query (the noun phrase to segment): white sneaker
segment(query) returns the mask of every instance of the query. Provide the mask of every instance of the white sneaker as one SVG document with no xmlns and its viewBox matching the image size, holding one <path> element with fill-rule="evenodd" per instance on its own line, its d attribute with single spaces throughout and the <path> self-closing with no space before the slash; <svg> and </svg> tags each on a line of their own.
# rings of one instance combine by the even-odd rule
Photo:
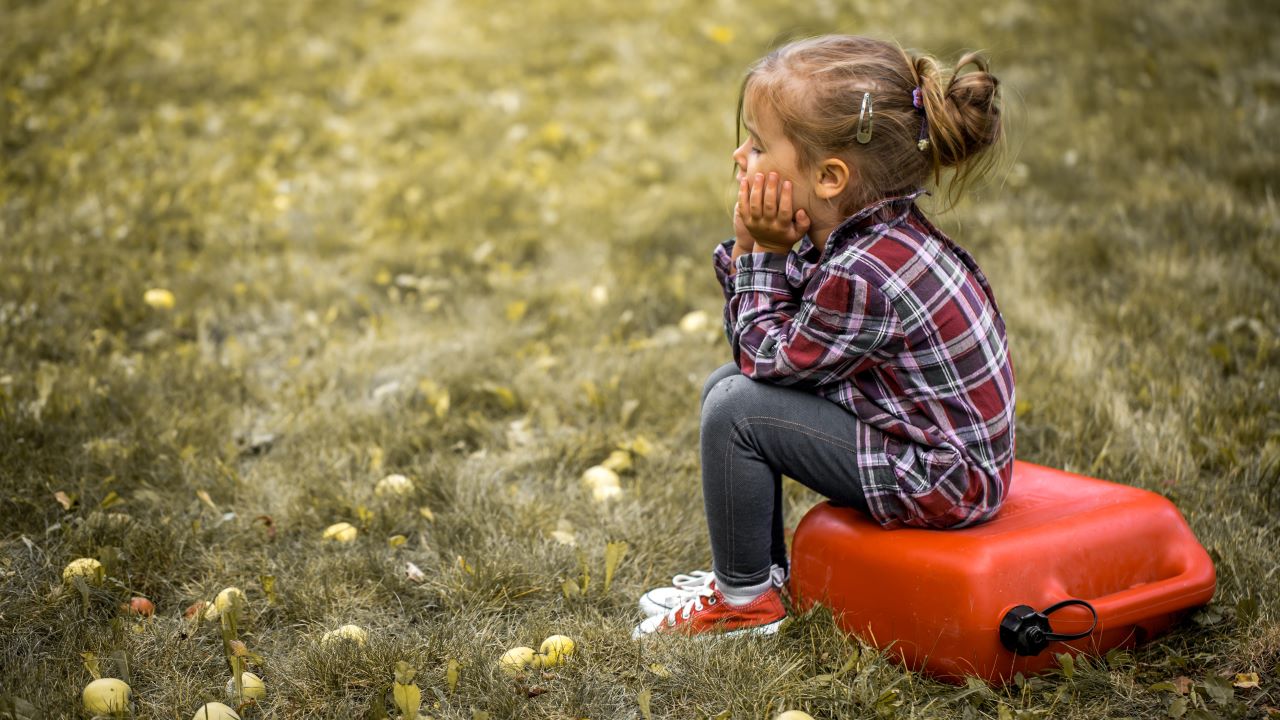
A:
<svg viewBox="0 0 1280 720">
<path fill-rule="evenodd" d="M 712 571 L 695 570 L 687 574 L 678 574 L 673 577 L 671 586 L 652 589 L 644 594 L 639 601 L 640 610 L 646 618 L 665 614 L 675 609 L 682 607 L 692 600 L 707 595 L 715 586 L 715 577 Z M 785 586 L 789 573 L 775 563 L 771 568 L 771 578 L 775 587 L 781 588 Z"/>
</svg>

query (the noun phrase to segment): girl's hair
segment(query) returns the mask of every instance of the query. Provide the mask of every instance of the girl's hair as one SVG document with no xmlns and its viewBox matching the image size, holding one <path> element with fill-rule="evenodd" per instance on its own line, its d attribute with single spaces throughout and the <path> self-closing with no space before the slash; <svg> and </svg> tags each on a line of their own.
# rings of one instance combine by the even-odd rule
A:
<svg viewBox="0 0 1280 720">
<path fill-rule="evenodd" d="M 986 59 L 977 53 L 964 54 L 950 72 L 943 71 L 938 61 L 928 54 L 909 52 L 892 43 L 859 36 L 829 35 L 794 41 L 769 53 L 750 68 L 741 86 L 738 104 L 739 133 L 745 115 L 767 106 L 780 123 L 783 132 L 796 147 L 801 168 L 809 171 L 824 157 L 838 157 L 852 164 L 859 178 L 837 201 L 845 216 L 874 200 L 918 188 L 930 176 L 940 184 L 943 168 L 955 168 L 948 194 L 952 206 L 970 182 L 988 172 L 995 155 L 984 152 L 1002 138 L 1001 110 L 997 102 L 998 79 L 989 73 Z M 864 91 L 872 95 L 871 139 L 865 145 L 856 141 Z M 922 109 L 915 108 L 913 92 L 918 87 Z M 959 70 L 972 63 L 977 70 L 961 74 Z"/>
</svg>

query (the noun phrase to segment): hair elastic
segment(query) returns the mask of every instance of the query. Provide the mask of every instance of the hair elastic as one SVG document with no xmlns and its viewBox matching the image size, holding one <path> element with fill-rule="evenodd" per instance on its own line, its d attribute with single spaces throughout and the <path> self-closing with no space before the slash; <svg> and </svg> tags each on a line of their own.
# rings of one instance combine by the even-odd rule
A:
<svg viewBox="0 0 1280 720">
<path fill-rule="evenodd" d="M 917 146 L 922 153 L 928 149 L 930 142 L 928 138 L 927 127 L 927 116 L 924 105 L 921 88 L 918 86 L 912 90 L 912 103 L 915 108 L 919 110 L 922 118 Z"/>
<path fill-rule="evenodd" d="M 873 108 L 872 97 L 869 92 L 864 92 L 862 99 L 856 137 L 857 142 L 861 144 L 866 144 L 870 142 L 872 136 L 873 124 Z"/>
</svg>

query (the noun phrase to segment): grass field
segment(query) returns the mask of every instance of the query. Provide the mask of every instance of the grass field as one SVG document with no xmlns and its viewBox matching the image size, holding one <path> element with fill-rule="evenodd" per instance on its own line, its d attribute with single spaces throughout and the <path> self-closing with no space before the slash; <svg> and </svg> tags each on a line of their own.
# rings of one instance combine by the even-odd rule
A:
<svg viewBox="0 0 1280 720">
<path fill-rule="evenodd" d="M 103 675 L 129 675 L 137 717 L 186 718 L 203 702 L 222 698 L 230 672 L 217 622 L 193 625 L 182 610 L 234 584 L 248 596 L 238 629 L 269 694 L 246 718 L 375 717 L 398 660 L 414 665 L 430 718 L 768 718 L 785 706 L 826 718 L 1255 718 L 1280 716 L 1280 211 L 1277 200 L 1280 11 L 1255 2 L 857 2 L 532 0 L 526 4 L 399 0 L 247 2 L 0 0 L 0 717 L 17 703 L 49 718 L 78 716 L 91 653 Z M 786 38 L 836 31 L 891 37 L 954 61 L 964 48 L 985 47 L 1003 84 L 1010 131 L 1007 160 L 992 180 L 938 220 L 985 268 L 1007 318 L 1018 383 L 1018 457 L 1157 491 L 1174 500 L 1217 564 L 1215 602 L 1162 640 L 1004 689 L 956 688 L 904 672 L 841 634 L 822 611 L 799 617 L 776 638 L 638 645 L 629 639 L 637 595 L 675 573 L 709 565 L 698 468 L 698 391 L 706 374 L 729 359 L 709 253 L 728 235 L 736 87 L 747 64 Z M 503 651 L 556 633 L 579 640 L 571 663 L 513 684 L 495 665 Z M 619 500 L 597 504 L 578 476 L 621 447 L 630 461 Z M 62 587 L 61 568 L 80 556 L 102 558 L 109 577 L 102 587 Z M 140 625 L 115 609 L 134 593 L 155 601 L 157 616 Z M 367 629 L 367 646 L 321 643 L 324 633 L 349 622 Z M 819 498 L 788 480 L 787 513 L 792 524 Z M 394 472 L 415 482 L 408 496 L 375 496 L 374 483 Z M 323 529 L 344 520 L 360 529 L 353 543 L 324 542 Z M 606 589 L 605 548 L 611 540 L 628 548 Z"/>
</svg>

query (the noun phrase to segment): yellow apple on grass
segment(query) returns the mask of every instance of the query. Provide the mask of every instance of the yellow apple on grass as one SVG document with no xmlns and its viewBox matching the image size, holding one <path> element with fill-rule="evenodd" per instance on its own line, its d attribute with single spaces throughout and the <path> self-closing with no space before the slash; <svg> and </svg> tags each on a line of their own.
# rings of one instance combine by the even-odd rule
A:
<svg viewBox="0 0 1280 720">
<path fill-rule="evenodd" d="M 266 694 L 265 685 L 259 676 L 251 672 L 245 672 L 241 673 L 241 680 L 244 700 L 251 700 L 260 701 L 264 699 Z M 226 694 L 235 701 L 235 683 L 234 676 L 228 680 L 226 687 Z"/>
<path fill-rule="evenodd" d="M 93 681 L 86 686 L 81 694 L 84 706 L 87 711 L 96 715 L 108 715 L 127 711 L 131 692 L 129 686 L 121 680 L 113 678 L 101 678 Z"/>
<path fill-rule="evenodd" d="M 326 632 L 322 639 L 322 644 L 328 645 L 340 641 L 351 641 L 360 646 L 365 645 L 367 638 L 367 632 L 362 628 L 353 624 L 346 624 L 332 631 Z"/>
<path fill-rule="evenodd" d="M 604 502 L 621 497 L 622 491 L 620 487 L 616 485 L 600 485 L 593 488 L 592 493 L 593 499 L 599 502 Z"/>
<path fill-rule="evenodd" d="M 773 720 L 815 720 L 812 716 L 805 712 L 797 710 L 788 710 L 776 716 Z"/>
<path fill-rule="evenodd" d="M 620 484 L 619 476 L 615 471 L 602 465 L 597 465 L 587 469 L 582 475 L 581 479 L 584 484 L 590 488 L 595 488 L 603 486 L 611 486 L 618 487 Z"/>
<path fill-rule="evenodd" d="M 499 665 L 504 672 L 511 676 L 517 675 L 526 667 L 534 663 L 536 653 L 531 647 L 520 646 L 511 649 L 505 652 L 499 661 Z"/>
<path fill-rule="evenodd" d="M 241 720 L 240 716 L 231 708 L 224 704 L 219 702 L 210 702 L 200 707 L 192 717 L 192 720 Z"/>
<path fill-rule="evenodd" d="M 354 541 L 358 535 L 358 531 L 356 527 L 346 522 L 339 522 L 326 528 L 323 533 L 324 540 L 345 543 Z"/>
<path fill-rule="evenodd" d="M 413 492 L 414 488 L 413 482 L 408 478 L 401 474 L 392 474 L 383 478 L 376 484 L 374 492 L 376 496 L 399 495 L 407 495 Z"/>
<path fill-rule="evenodd" d="M 74 583 L 75 578 L 80 577 L 89 585 L 101 585 L 105 578 L 105 571 L 102 565 L 98 560 L 91 558 L 81 558 L 74 560 L 65 567 L 62 574 L 62 578 L 65 584 L 70 585 Z"/>
<path fill-rule="evenodd" d="M 541 645 L 539 651 L 542 656 L 542 666 L 549 667 L 563 664 L 567 658 L 573 655 L 576 649 L 576 642 L 566 635 L 552 635 L 544 640 Z"/>
</svg>

